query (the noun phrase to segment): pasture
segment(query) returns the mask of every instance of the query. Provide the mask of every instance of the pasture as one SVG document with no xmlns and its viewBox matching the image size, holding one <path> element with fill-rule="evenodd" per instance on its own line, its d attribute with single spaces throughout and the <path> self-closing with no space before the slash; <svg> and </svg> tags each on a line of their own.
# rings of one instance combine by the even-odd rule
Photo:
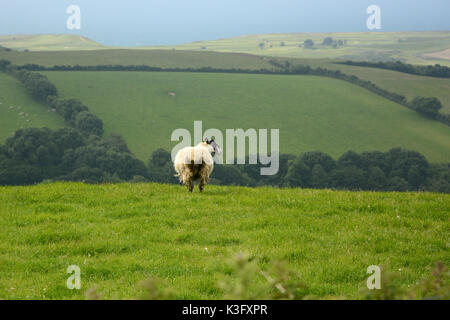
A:
<svg viewBox="0 0 450 320">
<path fill-rule="evenodd" d="M 245 53 L 268 56 L 298 58 L 368 60 L 400 60 L 415 64 L 433 64 L 450 65 L 450 61 L 441 52 L 449 48 L 450 42 L 450 31 L 436 31 L 416 32 L 363 32 L 341 33 L 286 33 L 246 35 L 230 38 L 194 42 L 171 46 L 155 46 L 117 47 L 103 45 L 88 38 L 75 35 L 54 34 L 34 35 L 16 35 L 0 36 L 0 45 L 17 50 L 66 52 L 73 51 L 85 51 L 111 49 L 136 49 L 146 51 L 153 49 L 162 50 L 177 50 Z M 331 37 L 335 40 L 346 41 L 345 45 L 334 48 L 330 46 L 323 46 L 322 43 L 325 37 Z M 304 41 L 308 39 L 314 40 L 314 47 L 310 49 L 303 46 Z"/>
<path fill-rule="evenodd" d="M 399 286 L 407 288 L 429 273 L 429 268 L 437 260 L 450 264 L 448 236 L 449 224 L 450 196 L 445 194 L 406 193 L 342 192 L 325 190 L 255 188 L 207 186 L 205 193 L 190 194 L 182 186 L 151 184 L 88 185 L 76 183 L 59 183 L 25 187 L 0 187 L 0 299 L 75 299 L 84 298 L 86 291 L 94 287 L 103 298 L 137 298 L 142 292 L 139 282 L 150 277 L 160 279 L 162 288 L 170 288 L 177 299 L 220 299 L 224 293 L 217 283 L 233 277 L 226 260 L 239 252 L 246 252 L 254 257 L 261 269 L 265 270 L 272 261 L 284 261 L 289 268 L 299 273 L 308 287 L 308 293 L 323 298 L 330 296 L 358 298 L 358 291 L 365 286 L 368 265 L 379 265 L 402 276 Z M 70 290 L 66 288 L 67 268 L 72 264 L 81 268 L 81 290 Z M 255 285 L 266 281 L 262 276 L 258 276 Z"/>
<path fill-rule="evenodd" d="M 28 50 L 31 51 L 60 51 L 83 50 L 98 50 L 104 48 L 104 46 L 86 37 L 68 34 L 38 34 L 34 35 L 0 35 L 0 45 L 4 47 L 20 51 Z"/>
<path fill-rule="evenodd" d="M 264 57 L 240 53 L 201 52 L 195 51 L 165 50 L 144 50 L 126 49 L 121 49 L 88 50 L 82 51 L 48 51 L 26 52 L 0 51 L 0 59 L 6 59 L 17 65 L 30 64 L 37 64 L 49 67 L 57 65 L 80 65 L 84 66 L 105 65 L 143 65 L 160 67 L 165 68 L 193 68 L 210 67 L 231 69 L 232 68 L 254 69 L 269 68 L 273 68 Z"/>
<path fill-rule="evenodd" d="M 61 116 L 53 112 L 49 112 L 46 105 L 36 102 L 28 93 L 21 83 L 14 78 L 1 72 L 0 75 L 0 145 L 19 128 L 38 127 L 43 127 L 56 128 L 64 126 L 64 122 Z"/>
<path fill-rule="evenodd" d="M 312 33 L 264 34 L 248 35 L 231 38 L 206 41 L 199 41 L 175 46 L 176 49 L 227 52 L 240 52 L 267 56 L 301 58 L 328 59 L 363 60 L 367 61 L 376 60 L 399 60 L 415 64 L 433 64 L 450 65 L 450 60 L 444 59 L 444 55 L 426 55 L 450 48 L 450 31 L 433 31 L 431 32 L 364 32 L 342 33 Z M 322 45 L 323 41 L 327 36 L 337 40 L 347 41 L 345 45 L 336 48 Z M 303 44 L 306 39 L 314 40 L 314 48 L 305 48 Z M 159 47 L 147 47 L 153 49 Z"/>
<path fill-rule="evenodd" d="M 443 124 L 427 119 L 404 107 L 389 101 L 364 89 L 346 82 L 328 78 L 307 76 L 193 73 L 157 72 L 44 72 L 57 87 L 61 97 L 81 99 L 90 109 L 104 121 L 106 132 L 116 132 L 123 135 L 130 148 L 140 159 L 147 160 L 154 149 L 161 148 L 171 150 L 176 143 L 170 141 L 171 133 L 178 128 L 185 128 L 192 131 L 194 120 L 203 120 L 203 129 L 217 128 L 225 132 L 225 128 L 270 128 L 280 129 L 280 152 L 298 154 L 306 151 L 319 150 L 337 157 L 349 150 L 359 151 L 378 150 L 385 151 L 398 146 L 419 151 L 431 162 L 447 162 L 450 157 L 450 129 Z"/>
<path fill-rule="evenodd" d="M 450 32 L 436 32 L 343 33 L 312 33 L 255 35 L 186 44 L 173 47 L 117 47 L 103 46 L 86 38 L 70 35 L 2 36 L 0 36 L 0 44 L 21 50 L 28 48 L 32 52 L 14 52 L 0 51 L 0 59 L 6 59 L 17 65 L 32 63 L 50 67 L 56 65 L 75 65 L 90 66 L 102 64 L 121 65 L 143 65 L 167 68 L 199 68 L 203 67 L 257 69 L 274 67 L 267 62 L 274 57 L 294 63 L 339 70 L 373 82 L 382 88 L 404 95 L 410 100 L 416 96 L 435 97 L 440 99 L 444 107 L 441 112 L 450 113 L 450 80 L 412 75 L 386 70 L 333 64 L 337 59 L 370 60 L 375 57 L 386 60 L 399 59 L 409 63 L 450 65 L 449 60 L 435 58 L 443 55 L 432 55 L 450 47 Z M 322 42 L 325 37 L 331 37 L 336 40 L 347 40 L 346 45 L 335 49 L 329 46 L 323 46 Z M 313 39 L 316 44 L 314 50 L 297 47 L 307 39 Z M 259 43 L 265 43 L 264 49 L 259 48 Z M 68 42 L 71 46 L 67 47 Z"/>
<path fill-rule="evenodd" d="M 362 79 L 371 81 L 380 87 L 393 92 L 404 95 L 409 100 L 413 100 L 416 96 L 433 97 L 438 97 L 444 107 L 439 112 L 445 114 L 450 114 L 450 79 L 427 77 L 408 74 L 389 70 L 341 65 L 330 63 L 324 65 L 328 69 L 340 70 L 344 73 L 351 75 L 355 75 Z"/>
</svg>

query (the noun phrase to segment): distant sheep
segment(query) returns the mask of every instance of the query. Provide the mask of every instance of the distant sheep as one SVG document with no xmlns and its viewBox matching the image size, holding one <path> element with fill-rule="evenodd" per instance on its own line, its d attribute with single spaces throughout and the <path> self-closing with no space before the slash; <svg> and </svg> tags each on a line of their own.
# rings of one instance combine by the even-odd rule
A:
<svg viewBox="0 0 450 320">
<path fill-rule="evenodd" d="M 178 151 L 175 158 L 174 165 L 175 171 L 177 172 L 176 176 L 179 177 L 180 182 L 187 186 L 190 192 L 192 192 L 194 187 L 194 181 L 199 180 L 199 191 L 202 192 L 204 187 L 208 182 L 214 167 L 214 162 L 213 157 L 215 153 L 220 154 L 222 149 L 215 143 L 214 139 L 210 140 L 206 139 L 203 142 L 194 147 L 186 147 Z"/>
</svg>

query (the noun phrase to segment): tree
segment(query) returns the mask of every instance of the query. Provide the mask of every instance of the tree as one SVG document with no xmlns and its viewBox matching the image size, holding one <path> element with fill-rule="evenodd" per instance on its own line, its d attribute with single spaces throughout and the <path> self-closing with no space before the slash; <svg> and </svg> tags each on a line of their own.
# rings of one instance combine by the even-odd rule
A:
<svg viewBox="0 0 450 320">
<path fill-rule="evenodd" d="M 7 60 L 3 59 L 1 59 L 0 62 L 0 71 L 4 71 L 2 72 L 6 71 L 8 66 L 11 65 L 11 62 Z"/>
<path fill-rule="evenodd" d="M 352 166 L 342 167 L 336 169 L 331 172 L 331 175 L 334 187 L 341 189 L 350 190 L 357 190 L 366 188 L 366 180 L 365 176 L 364 171 L 356 167 Z"/>
<path fill-rule="evenodd" d="M 125 140 L 120 134 L 116 133 L 110 133 L 107 137 L 103 138 L 96 136 L 91 136 L 92 142 L 93 143 L 99 146 L 102 146 L 115 151 L 117 152 L 126 153 L 131 153 L 130 149 L 129 149 Z"/>
<path fill-rule="evenodd" d="M 354 159 L 362 166 L 360 167 L 366 170 L 367 170 L 372 167 L 377 167 L 379 168 L 385 173 L 389 172 L 390 168 L 390 165 L 388 160 L 387 159 L 386 153 L 384 153 L 380 151 L 371 151 L 369 152 L 362 152 L 358 160 Z"/>
<path fill-rule="evenodd" d="M 313 40 L 309 39 L 308 39 L 304 41 L 304 47 L 310 49 L 314 47 L 314 43 Z"/>
<path fill-rule="evenodd" d="M 173 184 L 177 183 L 177 179 L 174 175 L 176 174 L 174 170 L 170 152 L 160 148 L 154 151 L 151 156 L 148 162 L 148 169 L 147 174 L 150 180 L 150 181 L 162 183 L 171 183 Z"/>
<path fill-rule="evenodd" d="M 348 151 L 342 155 L 338 160 L 338 165 L 341 166 L 347 167 L 352 166 L 360 168 L 362 167 L 362 160 L 360 155 L 353 151 Z"/>
<path fill-rule="evenodd" d="M 336 162 L 332 157 L 325 153 L 318 151 L 312 151 L 314 152 L 309 152 L 303 153 L 300 157 L 300 158 L 303 162 L 305 164 L 312 170 L 313 167 L 317 164 L 318 164 L 327 172 L 331 171 L 332 170 L 336 167 Z"/>
<path fill-rule="evenodd" d="M 324 39 L 322 44 L 326 46 L 331 46 L 333 43 L 333 39 L 331 37 L 328 37 L 324 38 Z"/>
<path fill-rule="evenodd" d="M 91 135 L 95 135 L 100 136 L 103 134 L 103 122 L 98 117 L 91 113 L 87 111 L 82 111 L 84 112 L 81 112 L 76 116 L 75 125 L 77 129 L 87 136 Z"/>
<path fill-rule="evenodd" d="M 395 177 L 388 179 L 387 184 L 387 190 L 390 191 L 405 191 L 409 190 L 410 187 L 408 183 L 405 179 L 395 176 L 397 177 Z"/>
<path fill-rule="evenodd" d="M 382 190 L 385 188 L 386 184 L 386 176 L 382 169 L 378 167 L 372 167 L 368 169 L 367 180 L 367 184 L 366 182 L 367 189 L 372 190 Z"/>
<path fill-rule="evenodd" d="M 424 156 L 419 153 L 415 151 L 406 150 L 401 148 L 395 148 L 388 151 L 387 158 L 390 164 L 390 169 L 389 176 L 392 177 L 398 176 L 408 181 L 408 175 L 409 171 L 412 166 L 416 166 L 423 182 L 426 178 L 426 172 L 429 166 L 427 161 Z"/>
<path fill-rule="evenodd" d="M 83 104 L 82 102 L 77 99 L 66 99 L 58 100 L 57 98 L 49 97 L 48 100 L 64 118 L 64 119 L 69 125 L 74 126 L 76 125 L 76 119 L 77 115 L 84 111 L 88 111 L 88 107 Z"/>
<path fill-rule="evenodd" d="M 149 164 L 147 164 L 151 167 L 162 167 L 166 165 L 168 163 L 172 163 L 171 158 L 171 154 L 167 151 L 161 148 L 160 148 L 152 152 L 150 160 L 149 158 Z"/>
<path fill-rule="evenodd" d="M 434 97 L 427 98 L 423 97 L 417 97 L 412 100 L 411 104 L 412 108 L 419 112 L 423 114 L 434 118 L 438 115 L 439 111 L 442 107 L 442 105 L 439 99 Z"/>
<path fill-rule="evenodd" d="M 291 154 L 280 154 L 279 159 L 279 170 L 277 174 L 276 175 L 268 176 L 263 176 L 266 178 L 267 184 L 277 186 L 282 186 L 284 182 L 284 178 L 286 175 L 288 171 L 288 167 L 289 163 L 295 159 L 295 156 Z M 261 177 L 260 174 L 259 177 Z"/>
<path fill-rule="evenodd" d="M 426 179 L 426 175 L 425 171 L 420 169 L 417 165 L 412 165 L 409 169 L 408 171 L 407 178 L 408 183 L 415 189 L 418 189 L 421 184 L 423 184 Z"/>
<path fill-rule="evenodd" d="M 99 183 L 104 182 L 105 178 L 104 172 L 98 168 L 82 167 L 73 171 L 67 178 L 72 181 L 81 181 L 87 183 Z"/>
<path fill-rule="evenodd" d="M 310 187 L 311 169 L 304 162 L 301 158 L 298 157 L 294 160 L 290 161 L 288 165 L 288 171 L 285 178 L 285 185 L 291 187 Z"/>
<path fill-rule="evenodd" d="M 322 167 L 320 164 L 316 164 L 313 168 L 311 174 L 311 187 L 314 188 L 328 188 L 329 186 L 329 178 L 327 173 Z"/>
<path fill-rule="evenodd" d="M 236 185 L 247 186 L 251 185 L 251 181 L 248 176 L 240 171 L 236 166 L 226 165 L 216 165 L 210 177 L 219 181 L 221 185 Z"/>
</svg>

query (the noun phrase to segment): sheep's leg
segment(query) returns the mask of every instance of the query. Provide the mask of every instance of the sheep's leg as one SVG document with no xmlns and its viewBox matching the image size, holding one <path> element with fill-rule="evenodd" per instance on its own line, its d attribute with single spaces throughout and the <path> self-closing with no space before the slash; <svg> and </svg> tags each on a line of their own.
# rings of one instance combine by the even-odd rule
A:
<svg viewBox="0 0 450 320">
<path fill-rule="evenodd" d="M 194 181 L 192 177 L 190 177 L 188 181 L 188 185 L 187 185 L 190 192 L 193 192 L 194 186 Z"/>
<path fill-rule="evenodd" d="M 205 179 L 201 179 L 199 183 L 199 191 L 202 192 L 206 183 L 204 180 Z"/>
<path fill-rule="evenodd" d="M 199 191 L 202 192 L 204 188 L 204 186 L 208 183 L 209 179 L 209 175 L 208 168 L 205 166 L 201 169 L 200 176 Z"/>
</svg>

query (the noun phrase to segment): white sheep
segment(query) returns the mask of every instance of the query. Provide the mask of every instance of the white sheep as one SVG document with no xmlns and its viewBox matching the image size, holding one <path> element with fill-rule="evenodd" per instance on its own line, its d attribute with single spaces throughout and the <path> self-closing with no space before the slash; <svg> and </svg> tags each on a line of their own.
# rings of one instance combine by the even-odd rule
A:
<svg viewBox="0 0 450 320">
<path fill-rule="evenodd" d="M 179 178 L 180 182 L 187 186 L 190 192 L 192 192 L 194 187 L 194 181 L 199 180 L 199 191 L 202 192 L 204 187 L 207 183 L 214 167 L 214 162 L 213 157 L 215 153 L 220 154 L 222 149 L 215 143 L 214 139 L 210 140 L 206 138 L 203 142 L 194 147 L 186 147 L 178 151 L 175 158 L 174 165 L 175 171 L 177 172 L 176 176 Z"/>
</svg>

